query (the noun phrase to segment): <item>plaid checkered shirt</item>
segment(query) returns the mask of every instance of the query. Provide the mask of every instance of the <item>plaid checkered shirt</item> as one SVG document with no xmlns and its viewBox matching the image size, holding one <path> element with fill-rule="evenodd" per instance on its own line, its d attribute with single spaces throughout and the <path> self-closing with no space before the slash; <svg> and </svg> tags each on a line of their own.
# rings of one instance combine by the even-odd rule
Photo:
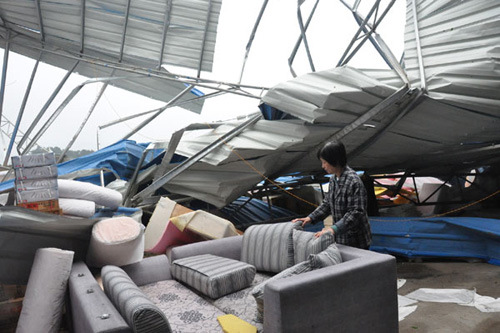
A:
<svg viewBox="0 0 500 333">
<path fill-rule="evenodd" d="M 338 180 L 334 175 L 330 178 L 329 189 L 324 198 L 322 204 L 313 211 L 309 216 L 312 220 L 312 223 L 316 223 L 331 215 L 337 230 L 335 233 L 335 238 L 337 243 L 360 248 L 368 248 L 371 242 L 371 230 L 366 212 L 367 206 L 367 197 L 366 190 L 360 178 L 353 169 L 347 166 Z"/>
</svg>

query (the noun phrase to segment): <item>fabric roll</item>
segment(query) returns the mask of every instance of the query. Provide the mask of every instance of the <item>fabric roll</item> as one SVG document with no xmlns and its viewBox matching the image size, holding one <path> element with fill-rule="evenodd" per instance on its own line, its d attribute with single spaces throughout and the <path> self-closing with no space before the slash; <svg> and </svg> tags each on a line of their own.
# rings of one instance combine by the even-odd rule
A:
<svg viewBox="0 0 500 333">
<path fill-rule="evenodd" d="M 95 204 L 115 209 L 121 205 L 123 199 L 121 193 L 115 190 L 95 185 L 91 183 L 72 180 L 58 179 L 59 197 L 61 198 L 78 199 L 89 200 L 95 202 Z"/>
<path fill-rule="evenodd" d="M 75 199 L 63 198 L 59 198 L 59 205 L 64 215 L 67 215 L 87 218 L 91 217 L 95 214 L 96 206 L 95 202 L 87 200 Z"/>
</svg>

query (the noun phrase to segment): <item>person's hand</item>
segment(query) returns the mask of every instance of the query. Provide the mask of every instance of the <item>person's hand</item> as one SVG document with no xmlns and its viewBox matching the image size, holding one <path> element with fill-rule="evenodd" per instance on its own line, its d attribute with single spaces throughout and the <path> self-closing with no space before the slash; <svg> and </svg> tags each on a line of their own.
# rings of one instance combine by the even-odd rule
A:
<svg viewBox="0 0 500 333">
<path fill-rule="evenodd" d="M 291 221 L 292 223 L 299 222 L 299 221 L 302 222 L 301 226 L 303 227 L 309 223 L 313 222 L 311 221 L 313 220 L 309 217 L 306 217 L 302 218 L 297 218 Z"/>
<path fill-rule="evenodd" d="M 316 235 L 313 235 L 317 238 L 321 236 L 326 233 L 331 233 L 333 235 L 335 234 L 333 229 L 330 227 L 324 227 L 322 230 L 314 234 Z"/>
</svg>

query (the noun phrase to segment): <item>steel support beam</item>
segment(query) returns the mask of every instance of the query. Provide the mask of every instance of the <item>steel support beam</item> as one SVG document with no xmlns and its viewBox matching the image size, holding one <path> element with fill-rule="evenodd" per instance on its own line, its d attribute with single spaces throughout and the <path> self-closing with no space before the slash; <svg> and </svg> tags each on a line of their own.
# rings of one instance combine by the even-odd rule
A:
<svg viewBox="0 0 500 333">
<path fill-rule="evenodd" d="M 170 24 L 171 13 L 172 7 L 172 0 L 167 0 L 164 21 L 162 37 L 161 50 L 160 48 L 158 63 L 157 70 L 161 69 L 162 64 L 163 60 L 163 54 L 165 46 L 166 41 L 166 37 Z"/>
<path fill-rule="evenodd" d="M 292 66 L 294 60 L 299 47 L 302 41 L 302 34 L 301 34 L 298 39 L 295 45 L 289 58 L 288 57 L 288 62 L 289 68 L 293 77 L 297 76 Z M 307 21 L 304 27 L 304 31 L 307 31 L 309 25 L 315 12 L 319 2 L 319 0 L 317 0 L 315 4 L 312 9 Z"/>
<path fill-rule="evenodd" d="M 194 86 L 190 85 L 187 87 L 171 100 L 163 107 L 158 109 L 154 114 L 147 119 L 145 120 L 130 132 L 121 139 L 127 139 L 136 133 L 153 120 L 157 117 L 172 104 L 174 103 L 193 88 L 193 87 Z"/>
<path fill-rule="evenodd" d="M 62 88 L 69 77 L 73 72 L 76 68 L 79 62 L 78 59 L 73 66 L 66 74 L 54 91 L 33 121 L 30 126 L 21 139 L 17 147 L 18 152 L 21 154 L 21 147 L 26 141 L 33 130 L 45 113 L 50 105 L 52 103 L 56 96 Z"/>
<path fill-rule="evenodd" d="M 122 36 L 121 40 L 120 51 L 119 60 L 117 61 L 121 62 L 122 61 L 124 48 L 125 42 L 126 32 L 128 24 L 128 19 L 129 17 L 131 0 L 128 0 L 125 14 L 125 20 L 123 28 Z"/>
<path fill-rule="evenodd" d="M 304 45 L 310 66 L 312 72 L 315 72 L 315 69 L 313 61 L 306 36 L 306 30 L 303 23 L 301 10 L 301 6 L 303 3 L 303 1 L 298 1 L 297 4 L 297 16 L 300 29 L 301 37 L 304 43 Z M 315 5 L 314 9 L 314 11 L 316 7 Z"/>
<path fill-rule="evenodd" d="M 97 104 L 104 93 L 108 85 L 108 83 L 104 83 L 97 95 L 88 112 L 86 116 L 83 120 L 72 139 L 70 141 L 61 154 L 57 162 L 57 163 L 61 163 L 69 149 L 70 149 L 80 134 L 94 110 Z"/>
<path fill-rule="evenodd" d="M 36 0 L 35 2 L 37 13 L 40 31 L 40 40 L 43 42 L 45 42 L 45 37 L 43 21 L 40 3 L 40 0 Z"/>
<path fill-rule="evenodd" d="M 241 71 L 240 76 L 238 83 L 241 83 L 244 71 L 250 50 L 253 43 L 254 38 L 262 17 L 264 13 L 267 6 L 269 0 L 264 0 L 262 5 L 258 16 L 251 33 L 249 39 L 247 43 L 244 57 Z"/>
<path fill-rule="evenodd" d="M 83 53 L 84 51 L 84 45 L 85 39 L 84 41 L 85 31 L 85 18 L 86 4 L 86 0 L 82 0 L 81 5 L 81 25 L 80 48 L 80 53 Z"/>
<path fill-rule="evenodd" d="M 237 127 L 225 134 L 191 157 L 183 162 L 155 181 L 148 187 L 140 192 L 132 198 L 132 203 L 136 203 L 144 199 L 146 196 L 153 195 L 155 191 L 162 187 L 190 167 L 217 148 L 241 133 L 244 130 L 248 127 L 256 123 L 262 117 L 261 113 L 258 113 Z"/>
<path fill-rule="evenodd" d="M 413 23 L 414 29 L 415 37 L 418 59 L 419 70 L 421 82 L 421 87 L 425 92 L 427 89 L 427 87 L 424 67 L 423 60 L 422 51 L 420 41 L 417 13 L 416 5 L 416 1 L 412 0 Z"/>
<path fill-rule="evenodd" d="M 1 119 L 3 111 L 4 98 L 5 94 L 5 89 L 7 74 L 8 65 L 8 61 L 10 50 L 10 30 L 7 30 L 7 37 L 4 52 L 3 64 L 2 69 L 2 73 L 0 89 L 0 119 Z"/>
<path fill-rule="evenodd" d="M 39 64 L 42 57 L 43 52 L 40 52 L 32 71 L 31 77 L 25 92 L 24 96 L 17 118 L 12 135 L 11 136 L 9 144 L 8 149 L 5 156 L 4 165 L 7 165 L 10 157 L 15 140 L 17 136 L 22 119 L 30 93 L 34 80 L 37 70 Z"/>
<path fill-rule="evenodd" d="M 205 48 L 206 40 L 208 29 L 210 16 L 212 9 L 212 0 L 209 0 L 208 4 L 208 8 L 206 18 L 203 36 L 201 51 L 199 58 L 198 68 L 197 73 L 197 78 L 200 78 L 201 71 Z"/>
</svg>

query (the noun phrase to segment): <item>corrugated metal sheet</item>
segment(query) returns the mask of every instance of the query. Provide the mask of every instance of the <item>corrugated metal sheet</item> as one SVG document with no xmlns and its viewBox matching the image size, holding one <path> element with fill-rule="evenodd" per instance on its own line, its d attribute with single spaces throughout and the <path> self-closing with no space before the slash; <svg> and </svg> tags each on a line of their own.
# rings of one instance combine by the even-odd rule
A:
<svg viewBox="0 0 500 333">
<path fill-rule="evenodd" d="M 4 48 L 8 29 L 12 31 L 10 38 L 11 50 L 29 57 L 36 59 L 41 49 L 46 50 L 41 61 L 69 70 L 79 56 L 90 62 L 81 61 L 76 70 L 80 74 L 90 77 L 99 77 L 110 76 L 112 71 L 109 67 L 95 65 L 102 62 L 119 63 L 124 65 L 156 70 L 160 63 L 208 71 L 212 69 L 218 21 L 222 0 L 142 0 L 76 1 L 72 0 L 40 1 L 17 0 L 0 2 L 0 15 L 2 23 L 0 33 L 4 38 L 0 40 L 0 46 Z M 144 76 L 145 78 L 114 81 L 110 84 L 159 100 L 168 101 L 186 87 L 182 83 Z M 195 111 L 201 111 L 202 101 L 184 107 Z M 114 76 L 132 76 L 128 71 L 115 71 Z M 37 1 L 40 9 L 40 20 L 38 14 Z M 102 61 L 92 62 L 94 58 Z"/>
<path fill-rule="evenodd" d="M 370 172 L 393 172 L 403 170 L 426 172 L 450 172 L 500 161 L 500 71 L 500 1 L 416 1 L 423 59 L 426 89 L 422 90 L 410 1 L 408 1 L 407 24 L 405 38 L 405 67 L 412 86 L 407 89 L 393 70 L 357 70 L 346 66 L 309 74 L 276 85 L 261 100 L 267 104 L 300 119 L 294 120 L 261 121 L 230 141 L 228 146 L 215 150 L 193 169 L 185 172 L 165 187 L 173 192 L 187 194 L 219 206 L 230 202 L 267 176 L 271 177 L 293 172 L 317 172 L 321 169 L 316 157 L 316 150 L 327 140 L 339 136 L 346 145 L 351 166 Z M 229 126 L 187 136 L 181 143 L 179 152 L 189 157 L 233 126 Z M 232 149 L 249 161 L 243 163 L 236 154 L 230 154 Z M 384 108 L 373 114 L 383 103 Z M 399 90 L 404 93 L 394 98 Z"/>
</svg>

